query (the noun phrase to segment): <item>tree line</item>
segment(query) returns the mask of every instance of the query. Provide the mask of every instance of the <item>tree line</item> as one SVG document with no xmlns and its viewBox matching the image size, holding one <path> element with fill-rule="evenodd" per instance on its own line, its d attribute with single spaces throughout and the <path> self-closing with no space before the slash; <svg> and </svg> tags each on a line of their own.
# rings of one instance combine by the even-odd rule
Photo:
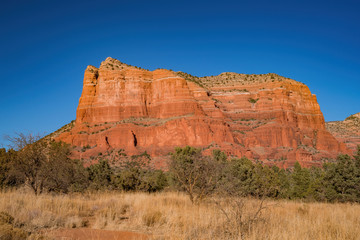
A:
<svg viewBox="0 0 360 240">
<path fill-rule="evenodd" d="M 36 194 L 40 194 L 44 192 L 57 192 L 61 193 L 80 192 L 91 190 L 111 190 L 156 192 L 170 189 L 183 191 L 188 194 L 192 202 L 196 203 L 211 195 L 230 196 L 250 196 L 262 198 L 264 197 L 278 199 L 300 199 L 312 201 L 347 202 L 360 202 L 360 145 L 355 156 L 339 155 L 336 160 L 325 163 L 322 168 L 315 167 L 307 168 L 302 168 L 299 163 L 295 163 L 294 167 L 287 169 L 281 169 L 275 166 L 268 166 L 259 162 L 255 163 L 246 158 L 228 158 L 226 154 L 219 150 L 214 150 L 211 156 L 204 156 L 200 149 L 191 147 L 175 148 L 168 163 L 168 170 L 164 171 L 153 168 L 151 164 L 151 157 L 146 153 L 129 157 L 116 164 L 110 164 L 106 157 L 95 164 L 85 168 L 79 160 L 70 159 L 71 146 L 62 142 L 48 141 L 31 136 L 19 134 L 14 141 L 18 143 L 14 149 L 0 149 L 0 188 L 14 188 L 26 185 Z"/>
</svg>

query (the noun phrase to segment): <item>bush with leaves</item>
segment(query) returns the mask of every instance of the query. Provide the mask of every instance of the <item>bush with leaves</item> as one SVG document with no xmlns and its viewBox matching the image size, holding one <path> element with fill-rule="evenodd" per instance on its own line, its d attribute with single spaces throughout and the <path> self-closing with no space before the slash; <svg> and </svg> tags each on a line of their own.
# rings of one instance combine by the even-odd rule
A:
<svg viewBox="0 0 360 240">
<path fill-rule="evenodd" d="M 112 177 L 112 181 L 115 188 L 118 189 L 128 191 L 139 191 L 154 192 L 163 190 L 168 184 L 167 176 L 162 170 L 158 170 L 154 169 L 151 165 L 151 159 L 150 155 L 145 152 L 139 155 L 134 155 L 129 158 L 123 160 L 119 167 L 114 168 L 114 174 Z"/>
<path fill-rule="evenodd" d="M 242 157 L 244 158 L 234 158 L 229 161 L 224 167 L 222 172 L 221 181 L 219 185 L 222 186 L 217 190 L 223 193 L 233 196 L 244 196 L 249 195 L 253 192 L 254 183 L 253 185 L 254 180 L 253 176 L 254 172 L 254 165 L 248 158 Z"/>
<path fill-rule="evenodd" d="M 328 163 L 324 165 L 324 169 L 325 173 L 324 178 L 324 186 L 325 198 L 330 201 L 337 201 L 344 202 L 349 201 L 356 202 L 360 202 L 360 170 L 357 163 L 357 155 L 354 159 L 347 155 L 339 155 L 335 163 Z"/>
<path fill-rule="evenodd" d="M 308 194 L 310 183 L 310 173 L 308 169 L 306 168 L 302 168 L 300 164 L 297 161 L 294 166 L 294 169 L 291 175 L 291 180 L 290 178 L 291 187 L 290 185 L 291 191 L 291 198 L 305 198 L 309 193 Z"/>
<path fill-rule="evenodd" d="M 86 178 L 85 170 L 78 161 L 70 159 L 70 146 L 62 142 L 49 141 L 33 135 L 18 134 L 14 138 L 10 138 L 18 150 L 15 158 L 11 161 L 9 175 L 18 182 L 23 182 L 33 190 L 35 194 L 39 194 L 45 191 L 64 192 L 68 192 L 73 186 L 77 185 L 76 189 L 81 189 L 80 184 L 85 188 L 87 176 Z"/>
<path fill-rule="evenodd" d="M 241 158 L 234 158 L 224 164 L 220 185 L 219 183 L 218 188 L 218 192 L 226 194 L 230 196 L 236 196 L 275 197 L 279 196 L 281 180 L 278 174 L 279 169 L 269 167 L 265 166 L 260 163 L 255 164 L 245 157 Z"/>
<path fill-rule="evenodd" d="M 185 191 L 189 196 L 192 203 L 199 203 L 203 199 L 213 193 L 215 190 L 221 175 L 221 165 L 222 158 L 212 158 L 208 156 L 203 156 L 200 149 L 198 149 L 191 147 L 187 146 L 183 148 L 176 148 L 173 154 L 169 165 L 170 171 L 174 179 L 176 184 L 180 189 Z"/>
<path fill-rule="evenodd" d="M 186 192 L 193 203 L 198 203 L 203 199 L 215 193 L 222 196 L 233 197 L 250 196 L 262 198 L 266 197 L 323 201 L 360 202 L 360 145 L 355 156 L 339 155 L 336 161 L 325 163 L 322 168 L 302 168 L 298 162 L 290 169 L 281 169 L 275 166 L 270 167 L 259 163 L 254 163 L 245 157 L 228 160 L 227 155 L 219 150 L 214 150 L 212 156 L 204 156 L 199 149 L 191 147 L 177 148 L 171 155 L 168 172 L 156 169 L 151 164 L 150 155 L 145 152 L 138 155 L 128 156 L 120 150 L 117 161 L 111 161 L 112 166 L 103 156 L 97 164 L 92 165 L 85 169 L 82 162 L 70 159 L 71 149 L 68 144 L 42 139 L 38 136 L 32 135 L 19 134 L 9 140 L 13 142 L 13 150 L 0 149 L 0 188 L 12 187 L 24 184 L 29 186 L 37 195 L 45 191 L 57 192 L 82 191 L 86 189 L 97 190 L 116 190 L 153 192 L 160 191 L 172 184 L 176 188 Z"/>
<path fill-rule="evenodd" d="M 89 179 L 89 189 L 94 190 L 107 190 L 111 189 L 111 182 L 113 171 L 110 166 L 108 161 L 106 160 L 101 160 L 96 164 L 91 165 L 87 168 Z"/>
<path fill-rule="evenodd" d="M 87 173 L 81 162 L 78 160 L 74 160 L 69 158 L 70 154 L 70 145 L 63 142 L 57 142 L 53 141 L 49 143 L 48 150 L 48 161 L 44 167 L 46 169 L 48 177 L 44 183 L 44 186 L 47 191 L 59 192 L 78 191 L 83 191 L 87 186 Z"/>
</svg>

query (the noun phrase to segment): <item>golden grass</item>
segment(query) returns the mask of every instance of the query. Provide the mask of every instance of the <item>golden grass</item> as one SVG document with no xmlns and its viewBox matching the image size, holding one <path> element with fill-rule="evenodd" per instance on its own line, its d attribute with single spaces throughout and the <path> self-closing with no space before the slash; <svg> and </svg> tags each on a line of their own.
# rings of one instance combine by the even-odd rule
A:
<svg viewBox="0 0 360 240">
<path fill-rule="evenodd" d="M 192 205 L 187 196 L 181 193 L 167 192 L 154 194 L 138 193 L 93 193 L 62 195 L 56 195 L 46 194 L 39 196 L 19 191 L 5 191 L 0 193 L 0 212 L 6 212 L 14 217 L 14 224 L 32 232 L 45 229 L 89 227 L 99 229 L 133 231 L 151 234 L 154 239 L 242 239 L 304 239 L 350 239 L 360 239 L 360 204 L 342 204 L 308 203 L 289 201 L 278 201 L 268 200 L 264 202 L 265 209 L 261 213 L 260 218 L 253 222 L 249 221 L 259 208 L 260 201 L 255 199 L 229 199 L 221 202 L 217 199 L 208 200 L 198 205 Z M 241 203 L 245 207 L 238 207 L 237 202 Z"/>
</svg>

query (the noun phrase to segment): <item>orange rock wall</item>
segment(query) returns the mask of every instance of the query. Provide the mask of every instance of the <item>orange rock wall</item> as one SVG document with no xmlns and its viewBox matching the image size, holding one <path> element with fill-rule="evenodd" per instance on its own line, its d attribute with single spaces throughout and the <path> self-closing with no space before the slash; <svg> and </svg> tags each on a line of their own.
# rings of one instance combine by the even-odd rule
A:
<svg viewBox="0 0 360 240">
<path fill-rule="evenodd" d="M 79 147 L 74 155 L 83 159 L 111 150 L 124 149 L 127 154 L 138 154 L 145 151 L 155 157 L 165 156 L 177 146 L 189 145 L 204 148 L 208 153 L 215 148 L 223 149 L 228 155 L 240 157 L 245 156 L 263 161 L 267 164 L 274 164 L 284 167 L 293 165 L 298 160 L 303 166 L 320 165 L 323 158 L 335 157 L 339 152 L 348 152 L 344 144 L 340 144 L 325 128 L 325 122 L 316 98 L 304 84 L 291 80 L 274 81 L 228 86 L 202 87 L 181 77 L 174 72 L 167 70 L 148 71 L 125 65 L 112 59 L 108 59 L 98 68 L 90 66 L 85 70 L 83 91 L 78 106 L 75 127 L 70 131 L 62 134 L 56 138 Z M 89 144 L 90 148 L 84 151 L 78 150 Z M 112 64 L 117 64 L 115 68 L 111 68 Z"/>
</svg>

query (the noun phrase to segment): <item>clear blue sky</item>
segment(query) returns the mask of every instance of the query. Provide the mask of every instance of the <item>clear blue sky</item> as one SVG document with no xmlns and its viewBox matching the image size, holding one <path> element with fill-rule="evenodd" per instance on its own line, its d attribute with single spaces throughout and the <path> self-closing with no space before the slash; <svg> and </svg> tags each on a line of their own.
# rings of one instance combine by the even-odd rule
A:
<svg viewBox="0 0 360 240">
<path fill-rule="evenodd" d="M 21 132 L 50 133 L 74 119 L 77 105 L 82 89 L 83 73 L 87 65 L 99 65 L 101 61 L 110 56 L 127 63 L 149 69 L 164 68 L 184 71 L 198 76 L 215 75 L 228 71 L 259 74 L 273 72 L 306 83 L 317 96 L 322 111 L 327 121 L 343 119 L 349 115 L 360 111 L 360 6 L 358 1 L 269 1 L 169 1 L 48 1 L 16 1 L 2 1 L 0 12 L 0 62 L 1 86 L 0 104 L 1 108 L 0 127 L 0 135 Z M 7 143 L 1 138 L 0 145 Z"/>
</svg>

